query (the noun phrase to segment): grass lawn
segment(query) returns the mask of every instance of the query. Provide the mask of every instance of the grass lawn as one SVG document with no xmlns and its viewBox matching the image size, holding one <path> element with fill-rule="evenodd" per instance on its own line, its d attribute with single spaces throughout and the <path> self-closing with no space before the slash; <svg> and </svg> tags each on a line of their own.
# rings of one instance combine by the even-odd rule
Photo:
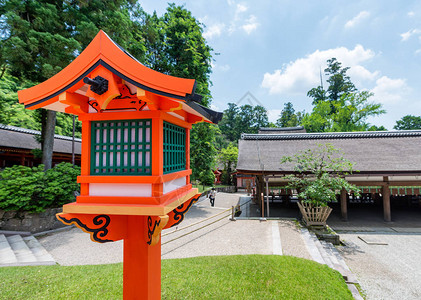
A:
<svg viewBox="0 0 421 300">
<path fill-rule="evenodd" d="M 257 255 L 248 255 L 244 256 L 225 256 L 162 260 L 162 299 L 353 299 L 344 281 L 339 273 L 330 269 L 326 266 L 308 260 L 287 256 Z M 0 268 L 0 299 L 122 299 L 122 264 L 105 265 L 63 267 L 65 266 L 12 267 Z"/>
</svg>

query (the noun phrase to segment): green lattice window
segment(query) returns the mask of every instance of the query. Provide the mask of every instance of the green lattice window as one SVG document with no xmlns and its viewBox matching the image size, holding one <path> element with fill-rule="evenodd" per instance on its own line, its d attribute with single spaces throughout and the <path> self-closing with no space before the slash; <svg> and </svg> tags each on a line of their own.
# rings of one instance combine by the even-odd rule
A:
<svg viewBox="0 0 421 300">
<path fill-rule="evenodd" d="M 92 122 L 91 127 L 91 175 L 151 175 L 151 120 L 120 120 L 118 121 L 104 121 Z"/>
<path fill-rule="evenodd" d="M 178 171 L 185 170 L 186 166 L 186 132 L 184 128 L 175 125 L 164 121 L 164 143 L 163 147 L 164 155 L 164 173 L 169 173 Z"/>
</svg>

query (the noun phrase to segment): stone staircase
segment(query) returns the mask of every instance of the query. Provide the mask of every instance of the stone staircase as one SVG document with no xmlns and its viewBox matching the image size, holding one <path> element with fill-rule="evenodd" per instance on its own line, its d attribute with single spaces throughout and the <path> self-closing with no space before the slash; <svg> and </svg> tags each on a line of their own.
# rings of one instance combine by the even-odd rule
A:
<svg viewBox="0 0 421 300">
<path fill-rule="evenodd" d="M 52 265 L 56 264 L 54 259 L 37 240 L 34 236 L 30 235 L 24 236 L 17 234 L 6 234 L 0 233 L 0 267 L 15 266 L 23 266 L 46 265 Z"/>
<path fill-rule="evenodd" d="M 323 241 L 319 241 L 315 234 L 309 232 L 306 228 L 302 228 L 301 231 L 308 250 L 313 260 L 321 264 L 326 264 L 331 268 L 337 270 L 343 277 L 353 295 L 354 299 L 363 299 L 355 285 L 359 283 L 356 277 L 351 271 L 344 260 L 341 255 L 335 247 L 330 243 Z"/>
</svg>

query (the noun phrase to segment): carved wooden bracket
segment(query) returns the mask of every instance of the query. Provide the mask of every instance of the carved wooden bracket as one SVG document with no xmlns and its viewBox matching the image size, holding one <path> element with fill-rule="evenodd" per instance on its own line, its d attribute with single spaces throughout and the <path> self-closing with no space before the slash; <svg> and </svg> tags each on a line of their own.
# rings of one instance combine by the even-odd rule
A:
<svg viewBox="0 0 421 300">
<path fill-rule="evenodd" d="M 194 196 L 194 197 L 180 205 L 168 214 L 169 220 L 164 229 L 169 228 L 175 226 L 179 224 L 184 220 L 184 216 L 193 204 L 198 201 L 198 200 L 201 195 L 202 194 L 198 194 Z"/>
<path fill-rule="evenodd" d="M 123 239 L 125 238 L 126 232 L 127 216 L 113 215 L 107 215 L 73 214 L 60 213 L 56 215 L 57 219 L 64 224 L 69 225 L 73 224 L 77 227 L 83 230 L 84 232 L 89 233 L 92 241 L 100 243 L 112 242 Z"/>
<path fill-rule="evenodd" d="M 151 246 L 155 245 L 159 242 L 160 238 L 160 235 L 162 230 L 168 222 L 169 218 L 166 214 L 165 216 L 148 216 L 147 221 L 147 227 L 146 225 L 147 230 L 145 238 L 146 238 L 147 243 Z"/>
</svg>

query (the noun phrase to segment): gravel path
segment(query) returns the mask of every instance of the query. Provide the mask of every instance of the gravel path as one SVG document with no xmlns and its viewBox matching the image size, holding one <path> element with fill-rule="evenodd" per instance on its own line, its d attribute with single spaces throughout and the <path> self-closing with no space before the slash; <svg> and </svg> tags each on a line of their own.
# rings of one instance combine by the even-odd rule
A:
<svg viewBox="0 0 421 300">
<path fill-rule="evenodd" d="M 282 243 L 283 253 L 285 255 L 295 256 L 307 259 L 312 259 L 308 251 L 300 231 L 295 224 L 295 222 L 286 220 L 280 220 L 279 223 L 279 229 Z"/>
<path fill-rule="evenodd" d="M 302 238 L 293 221 L 282 220 L 282 221 L 271 220 L 264 222 L 257 220 L 244 220 L 230 221 L 228 215 L 229 211 L 204 223 L 193 226 L 188 229 L 166 235 L 165 234 L 174 231 L 175 228 L 164 230 L 162 240 L 162 259 L 201 256 L 224 255 L 265 254 L 273 254 L 272 222 L 279 222 L 279 231 L 284 255 L 292 255 L 310 259 Z M 76 228 L 69 230 L 46 235 L 38 238 L 42 245 L 46 248 L 59 264 L 66 265 L 102 264 L 122 262 L 123 258 L 123 241 L 102 244 L 91 242 L 89 235 Z M 245 195 L 238 193 L 231 194 L 217 193 L 215 203 L 215 207 L 211 207 L 207 198 L 201 199 L 190 210 L 186 215 L 185 220 L 177 227 L 181 228 L 222 212 L 237 204 L 239 197 Z M 220 218 L 224 218 L 213 224 L 181 238 L 171 241 L 176 238 Z"/>
<path fill-rule="evenodd" d="M 393 233 L 341 233 L 341 239 L 345 240 L 349 246 L 347 247 L 338 247 L 347 264 L 350 268 L 357 276 L 363 289 L 366 291 L 367 299 L 406 299 L 421 299 L 421 261 L 419 258 L 419 252 L 421 248 L 421 235 L 417 234 Z M 388 244 L 386 245 L 370 245 L 360 239 L 359 237 L 378 242 Z"/>
</svg>

